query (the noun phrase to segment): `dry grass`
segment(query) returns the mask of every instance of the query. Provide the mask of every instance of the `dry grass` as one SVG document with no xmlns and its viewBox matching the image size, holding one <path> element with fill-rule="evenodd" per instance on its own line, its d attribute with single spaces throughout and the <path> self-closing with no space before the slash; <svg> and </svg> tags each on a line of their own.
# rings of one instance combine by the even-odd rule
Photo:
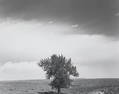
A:
<svg viewBox="0 0 119 94">
<path fill-rule="evenodd" d="M 62 89 L 62 92 L 65 94 L 99 94 L 95 92 L 97 92 L 104 91 L 105 93 L 106 94 L 119 94 L 118 91 L 119 93 L 119 79 L 77 79 L 79 80 L 75 80 L 72 84 L 72 87 L 68 89 Z M 56 94 L 54 89 L 54 91 L 52 91 L 52 89 L 48 86 L 50 85 L 48 85 L 50 81 L 46 80 L 30 80 L 28 81 L 20 81 L 4 82 L 0 82 L 0 94 Z"/>
</svg>

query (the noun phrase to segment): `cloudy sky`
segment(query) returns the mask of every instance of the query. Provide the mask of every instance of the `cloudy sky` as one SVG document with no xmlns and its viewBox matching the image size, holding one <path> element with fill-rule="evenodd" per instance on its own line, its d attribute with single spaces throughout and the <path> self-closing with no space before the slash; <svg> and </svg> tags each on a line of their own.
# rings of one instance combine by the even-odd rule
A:
<svg viewBox="0 0 119 94">
<path fill-rule="evenodd" d="M 41 68 L 36 65 L 41 59 L 52 55 L 53 54 L 62 54 L 68 58 L 72 58 L 72 63 L 77 66 L 79 73 L 81 78 L 119 78 L 119 57 L 118 59 L 119 53 L 119 0 L 0 0 L 0 80 L 13 80 L 36 79 L 41 79 L 45 78 L 44 73 Z"/>
</svg>

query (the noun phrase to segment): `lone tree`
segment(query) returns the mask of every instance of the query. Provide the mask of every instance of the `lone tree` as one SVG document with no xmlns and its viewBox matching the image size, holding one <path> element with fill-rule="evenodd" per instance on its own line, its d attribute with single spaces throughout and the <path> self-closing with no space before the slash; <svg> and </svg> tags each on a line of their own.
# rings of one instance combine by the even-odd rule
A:
<svg viewBox="0 0 119 94">
<path fill-rule="evenodd" d="M 41 60 L 39 64 L 39 66 L 43 68 L 44 71 L 46 71 L 46 75 L 47 79 L 52 79 L 51 83 L 50 84 L 52 88 L 53 89 L 57 89 L 58 94 L 60 94 L 61 88 L 67 88 L 71 85 L 71 81 L 72 81 L 70 78 L 71 74 L 73 76 L 79 76 L 79 75 L 76 69 L 76 66 L 73 66 L 71 63 L 71 57 L 70 59 L 66 59 L 63 55 L 54 55 L 56 54 L 52 55 L 52 56 Z"/>
</svg>

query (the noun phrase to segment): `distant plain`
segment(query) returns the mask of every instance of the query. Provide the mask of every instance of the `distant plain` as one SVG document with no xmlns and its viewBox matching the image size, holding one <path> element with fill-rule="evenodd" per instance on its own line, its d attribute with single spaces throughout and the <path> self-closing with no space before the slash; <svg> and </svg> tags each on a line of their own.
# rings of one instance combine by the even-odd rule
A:
<svg viewBox="0 0 119 94">
<path fill-rule="evenodd" d="M 77 79 L 73 81 L 71 87 L 67 89 L 62 89 L 62 93 L 67 94 L 119 94 L 119 79 L 109 79 L 105 78 L 107 79 Z M 0 94 L 46 94 L 41 92 L 51 92 L 51 91 L 55 92 L 55 90 L 52 90 L 48 84 L 51 82 L 48 80 L 24 80 L 20 81 L 0 81 Z M 106 92 L 104 93 L 98 93 L 101 91 Z"/>
</svg>

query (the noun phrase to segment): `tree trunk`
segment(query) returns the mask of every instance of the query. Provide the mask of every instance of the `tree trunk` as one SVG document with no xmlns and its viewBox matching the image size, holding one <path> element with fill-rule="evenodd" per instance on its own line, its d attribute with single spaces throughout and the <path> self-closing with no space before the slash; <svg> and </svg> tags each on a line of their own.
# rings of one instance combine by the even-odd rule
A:
<svg viewBox="0 0 119 94">
<path fill-rule="evenodd" d="M 61 89 L 58 87 L 57 91 L 58 93 L 59 94 L 60 94 Z"/>
</svg>

